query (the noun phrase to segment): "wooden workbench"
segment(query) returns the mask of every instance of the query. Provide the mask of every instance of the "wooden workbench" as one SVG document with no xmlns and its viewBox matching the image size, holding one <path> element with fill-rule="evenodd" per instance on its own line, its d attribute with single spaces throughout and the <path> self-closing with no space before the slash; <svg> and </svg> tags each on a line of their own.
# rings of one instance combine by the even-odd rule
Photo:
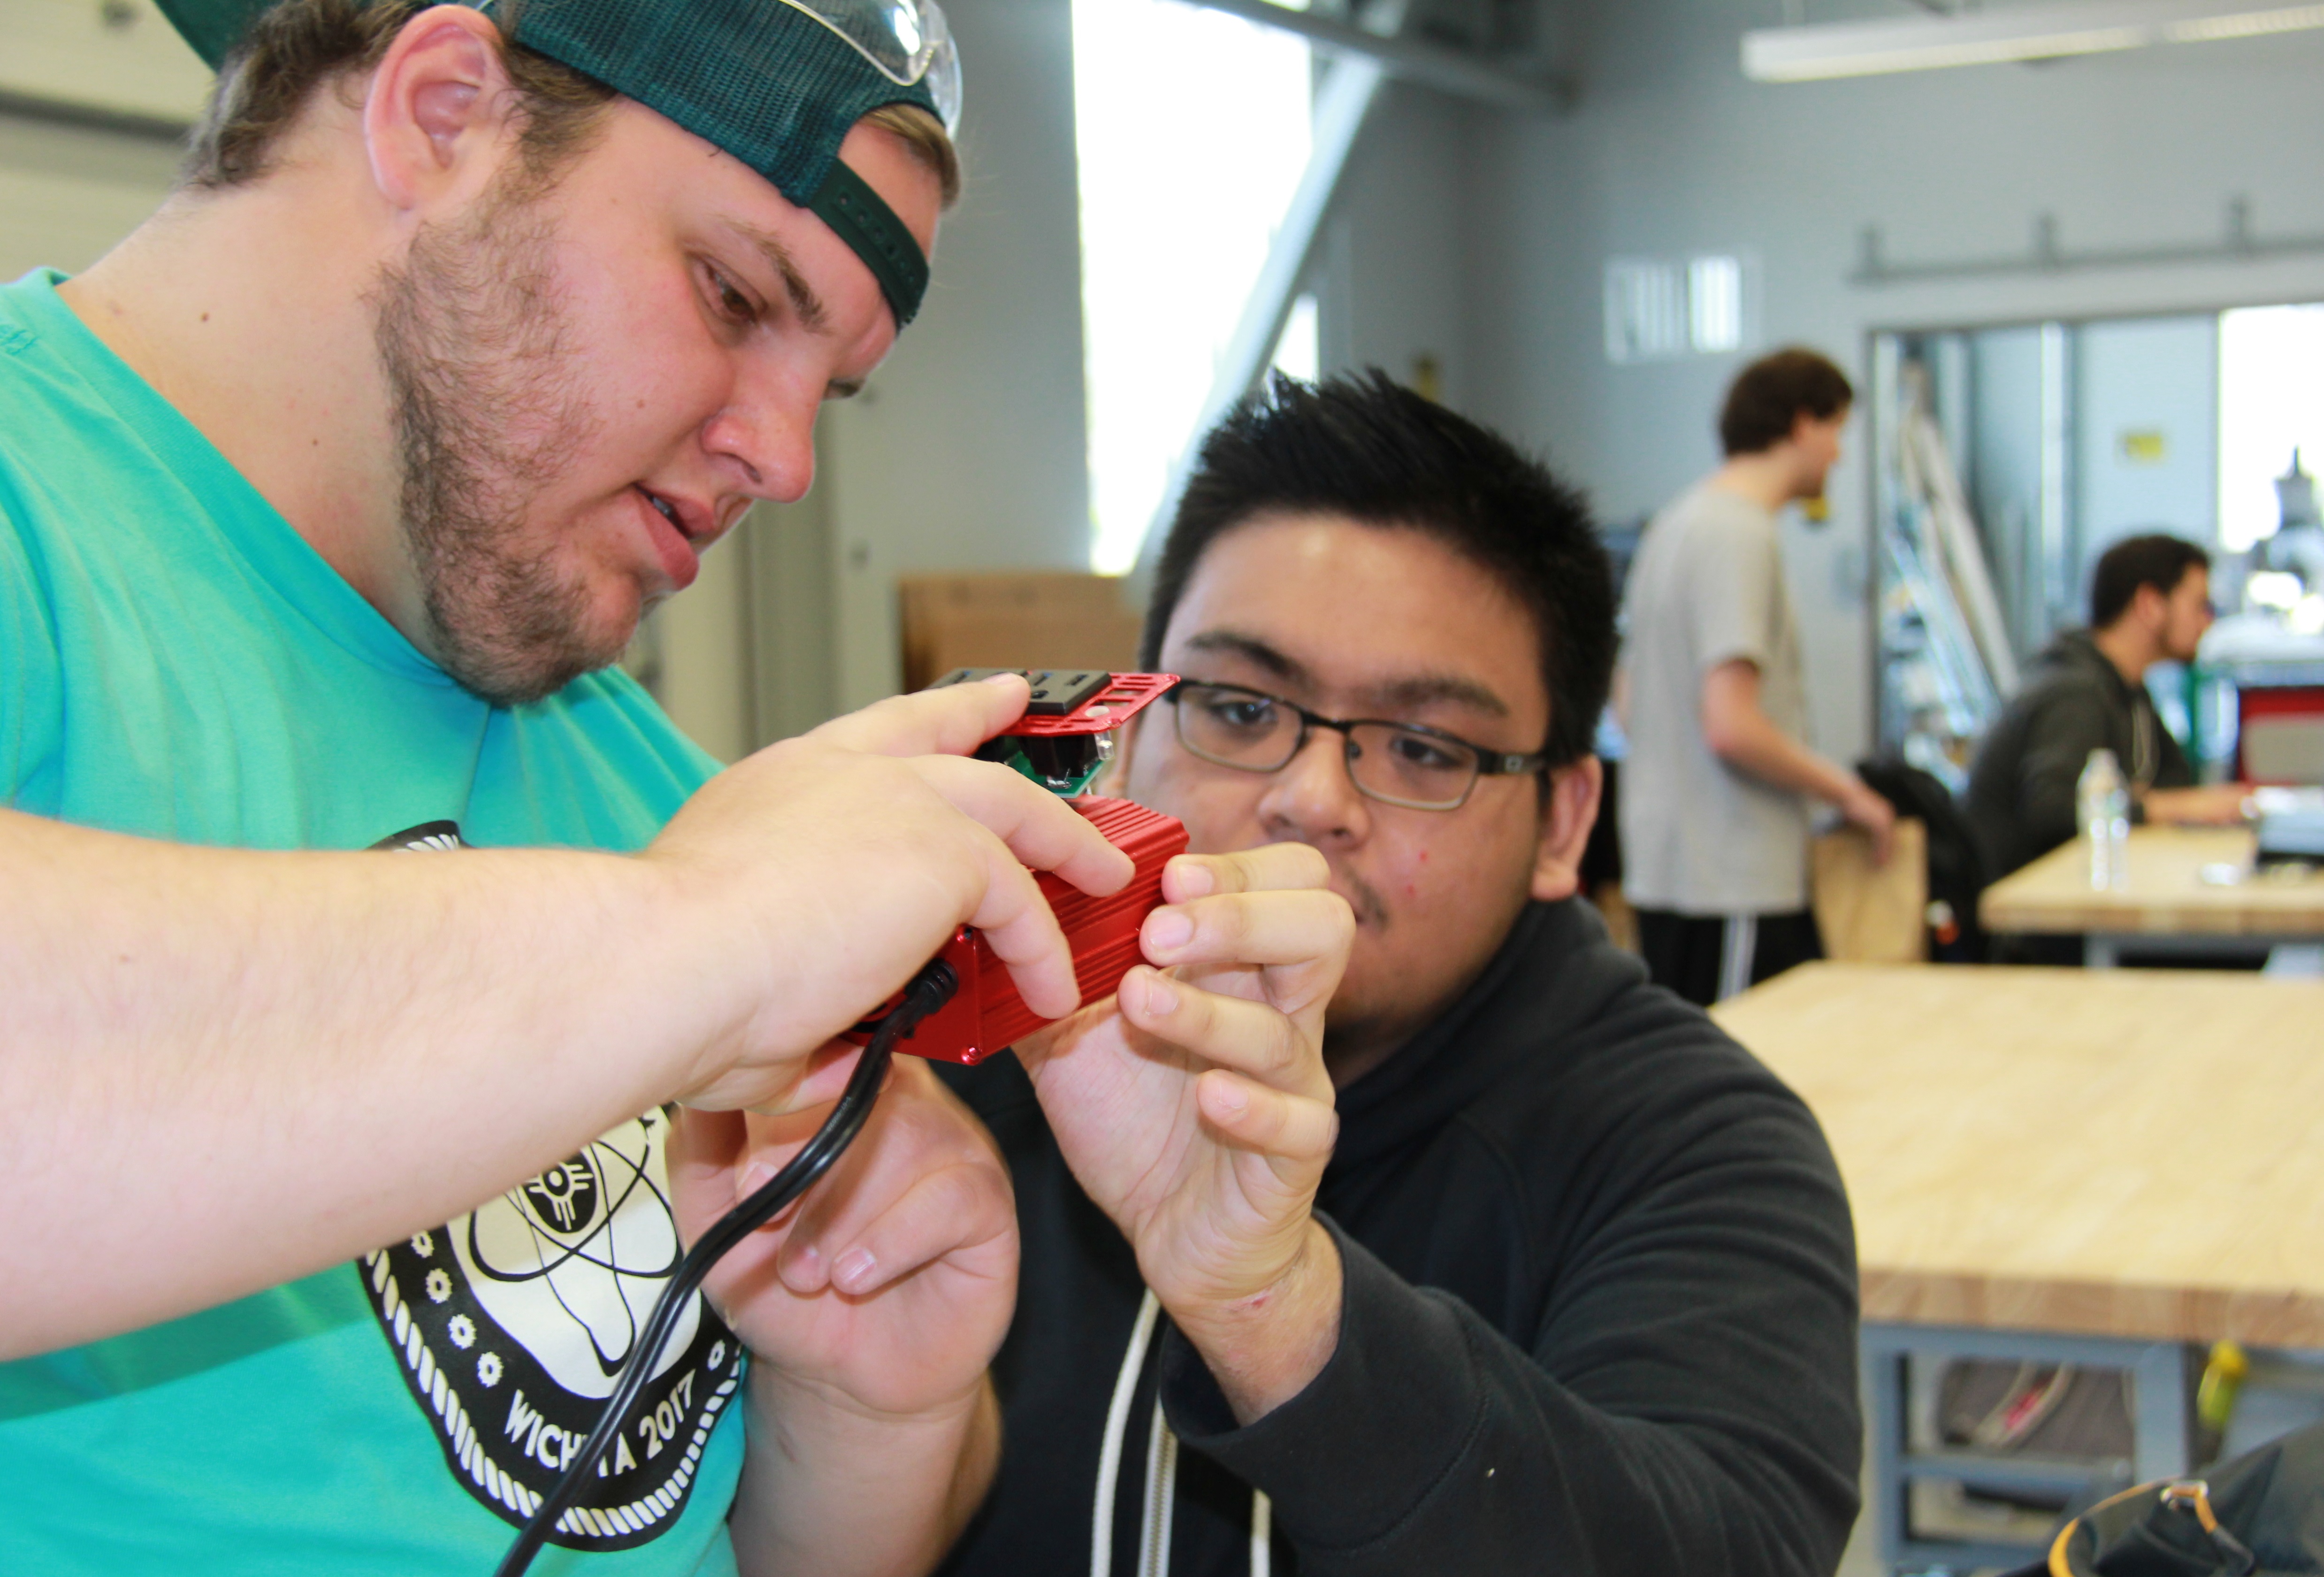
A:
<svg viewBox="0 0 2324 1577">
<path fill-rule="evenodd" d="M 2264 940 L 2324 936 L 2324 878 L 2313 873 L 2284 878 L 2250 872 L 2255 839 L 2248 829 L 2139 827 L 2130 833 L 2127 887 L 2096 890 L 2089 885 L 2088 851 L 2079 840 L 2063 845 L 1988 887 L 1979 904 L 1980 921 L 1991 932 L 2084 933 L 2116 938 L 2164 936 Z M 2207 883 L 2199 875 L 2205 866 L 2232 866 L 2247 872 L 2235 886 Z"/>
<path fill-rule="evenodd" d="M 1855 1210 L 1866 1318 L 2141 1337 L 2324 1347 L 2324 983 L 2202 972 L 2139 971 L 2099 975 L 2071 970 L 1818 964 L 1796 969 L 1720 1006 L 1713 1016 L 1808 1101 L 1834 1148 Z"/>
<path fill-rule="evenodd" d="M 1909 1483 L 1927 1477 L 2017 1483 L 2066 1496 L 2084 1487 L 2089 1466 L 1981 1457 L 1915 1444 L 1906 1425 L 1913 1363 L 1953 1356 L 2069 1362 L 2129 1371 L 2136 1447 L 2123 1482 L 2187 1471 L 2191 1367 L 2203 1345 L 2224 1337 L 2261 1347 L 2324 1349 L 2324 982 L 2208 971 L 2117 971 L 1817 964 L 1791 971 L 1712 1010 L 1715 1018 L 1806 1099 L 1829 1136 L 1851 1200 L 1858 1248 L 1871 1504 L 1881 1556 L 1890 1571 L 2018 1564 L 2027 1548 L 1940 1539 L 1913 1526 Z"/>
</svg>

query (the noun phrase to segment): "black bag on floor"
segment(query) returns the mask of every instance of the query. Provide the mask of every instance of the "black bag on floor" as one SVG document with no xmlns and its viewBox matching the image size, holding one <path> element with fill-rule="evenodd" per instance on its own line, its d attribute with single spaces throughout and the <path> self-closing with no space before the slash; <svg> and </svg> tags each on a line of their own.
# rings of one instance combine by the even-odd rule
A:
<svg viewBox="0 0 2324 1577">
<path fill-rule="evenodd" d="M 2148 1483 L 2111 1497 L 2068 1523 L 2057 1536 L 2047 1561 L 2024 1568 L 2009 1577 L 2283 1577 L 2324 1572 L 2324 1424 L 2310 1426 L 2209 1471 L 2203 1478 Z"/>
<path fill-rule="evenodd" d="M 1941 963 L 1985 963 L 1989 944 L 1978 918 L 1978 899 L 1987 883 L 1983 856 L 1965 816 L 1943 784 L 1934 776 L 1892 756 L 1861 761 L 1857 767 L 1862 779 L 1895 807 L 1899 816 L 1920 818 L 1927 828 L 1927 892 L 1931 901 L 1930 960 Z"/>
</svg>

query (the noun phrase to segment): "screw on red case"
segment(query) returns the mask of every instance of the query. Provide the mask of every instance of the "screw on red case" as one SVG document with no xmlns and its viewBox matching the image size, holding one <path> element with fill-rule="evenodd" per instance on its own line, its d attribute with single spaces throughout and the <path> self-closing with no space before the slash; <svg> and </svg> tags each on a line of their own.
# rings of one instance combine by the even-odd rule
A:
<svg viewBox="0 0 2324 1577">
<path fill-rule="evenodd" d="M 1044 872 L 1036 880 L 1059 921 L 1073 954 L 1076 980 L 1084 1001 L 1109 996 L 1140 956 L 1139 936 L 1144 917 L 1161 903 L 1162 868 L 1188 844 L 1184 824 L 1127 800 L 1091 797 L 1068 802 L 1134 861 L 1134 875 L 1120 891 L 1094 898 Z M 973 1065 L 1049 1022 L 1025 1004 L 1008 972 L 978 932 L 964 927 L 939 954 L 953 969 L 961 984 L 951 1001 L 896 1045 L 899 1052 Z M 858 1029 L 845 1038 L 860 1043 L 869 1040 L 869 1030 Z"/>
</svg>

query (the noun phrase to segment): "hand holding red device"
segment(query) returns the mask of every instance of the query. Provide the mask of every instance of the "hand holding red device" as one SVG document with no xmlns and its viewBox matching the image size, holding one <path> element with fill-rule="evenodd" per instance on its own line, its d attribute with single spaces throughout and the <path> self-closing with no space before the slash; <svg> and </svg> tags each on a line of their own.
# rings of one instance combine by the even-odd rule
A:
<svg viewBox="0 0 2324 1577">
<path fill-rule="evenodd" d="M 1136 862 L 1132 880 L 1114 894 L 1094 898 L 1045 872 L 1036 879 L 1067 938 L 1084 1000 L 1110 994 L 1140 956 L 1139 936 L 1145 916 L 1161 903 L 1162 869 L 1188 845 L 1184 824 L 1124 799 L 1085 797 L 1072 799 L 1074 807 Z M 1020 722 L 978 751 L 979 758 L 1004 762 L 1056 791 L 1077 797 L 1112 753 L 1113 732 L 1131 716 L 1165 696 L 1178 682 L 1176 675 L 1114 674 L 1098 670 L 1033 670 L 1024 675 L 1033 686 L 1032 700 Z M 973 1065 L 1049 1021 L 1027 1007 L 1005 968 L 974 929 L 963 926 L 939 955 L 960 982 L 951 1000 L 898 1042 L 896 1051 Z M 930 687 L 976 680 L 1004 670 L 960 669 Z M 845 1038 L 868 1042 L 869 1021 Z"/>
</svg>

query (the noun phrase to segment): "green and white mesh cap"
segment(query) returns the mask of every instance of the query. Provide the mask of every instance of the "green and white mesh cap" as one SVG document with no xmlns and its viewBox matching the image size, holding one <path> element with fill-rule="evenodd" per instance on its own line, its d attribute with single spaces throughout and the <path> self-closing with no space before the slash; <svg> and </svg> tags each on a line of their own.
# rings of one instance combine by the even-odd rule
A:
<svg viewBox="0 0 2324 1577">
<path fill-rule="evenodd" d="M 937 0 L 481 0 L 477 9 L 513 18 L 512 41 L 604 83 L 726 151 L 772 182 L 789 200 L 816 214 L 867 264 L 901 328 L 915 318 L 926 292 L 930 265 L 917 240 L 876 191 L 837 157 L 841 142 L 862 116 L 887 104 L 914 104 L 936 115 L 949 131 L 957 122 L 962 97 L 958 58 Z M 224 68 L 254 21 L 276 0 L 158 0 L 180 34 L 213 69 Z"/>
</svg>

